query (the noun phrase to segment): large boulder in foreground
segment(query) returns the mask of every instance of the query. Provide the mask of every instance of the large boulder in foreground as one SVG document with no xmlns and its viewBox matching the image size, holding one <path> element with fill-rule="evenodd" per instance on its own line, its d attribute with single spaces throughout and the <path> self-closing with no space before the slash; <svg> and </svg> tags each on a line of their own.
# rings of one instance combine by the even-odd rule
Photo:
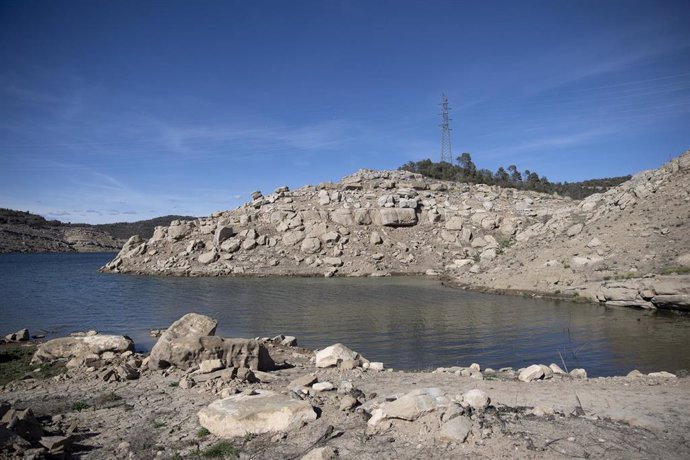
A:
<svg viewBox="0 0 690 460">
<path fill-rule="evenodd" d="M 214 335 L 217 325 L 217 321 L 207 316 L 195 313 L 188 313 L 176 321 L 164 332 L 151 350 L 149 364 L 149 368 L 155 369 L 168 367 L 172 363 L 164 360 L 173 354 L 170 349 L 170 345 L 173 340 L 180 338 L 196 338 Z"/>
<path fill-rule="evenodd" d="M 47 362 L 62 358 L 68 358 L 82 356 L 90 354 L 99 355 L 106 352 L 122 353 L 126 351 L 133 351 L 134 347 L 133 341 L 128 336 L 108 335 L 99 335 L 79 337 L 66 337 L 50 340 L 40 345 L 33 356 L 32 362 Z"/>
<path fill-rule="evenodd" d="M 156 367 L 163 368 L 174 366 L 184 370 L 208 360 L 219 360 L 223 367 L 247 368 L 254 370 L 268 371 L 274 369 L 274 363 L 265 347 L 256 340 L 225 338 L 213 336 L 205 336 L 199 337 L 189 336 L 169 340 L 164 348 L 159 348 L 156 355 Z"/>
<path fill-rule="evenodd" d="M 288 396 L 268 390 L 257 390 L 254 395 L 240 394 L 216 401 L 200 411 L 198 415 L 200 424 L 216 436 L 224 438 L 244 436 L 248 433 L 259 434 L 269 432 L 282 432 L 301 427 L 301 423 L 316 420 L 317 414 L 307 401 L 292 399 Z"/>
</svg>

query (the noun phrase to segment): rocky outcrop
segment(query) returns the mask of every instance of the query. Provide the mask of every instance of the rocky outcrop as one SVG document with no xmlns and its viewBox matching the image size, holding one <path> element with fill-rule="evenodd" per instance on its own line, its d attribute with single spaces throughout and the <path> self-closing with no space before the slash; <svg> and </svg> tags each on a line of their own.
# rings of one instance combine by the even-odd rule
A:
<svg viewBox="0 0 690 460">
<path fill-rule="evenodd" d="M 645 308 L 688 308 L 684 289 L 655 292 L 656 301 L 640 290 L 633 296 L 623 298 L 606 283 L 632 279 L 666 282 L 662 275 L 674 278 L 690 270 L 690 232 L 687 227 L 690 213 L 690 152 L 685 153 L 657 170 L 642 172 L 623 184 L 579 202 L 567 198 L 493 186 L 437 181 L 404 171 L 379 171 L 361 170 L 337 183 L 325 183 L 292 191 L 283 186 L 271 194 L 254 194 L 252 201 L 235 210 L 218 212 L 207 218 L 187 222 L 173 221 L 169 227 L 158 227 L 149 241 L 135 240 L 102 270 L 110 272 L 189 276 L 288 275 L 311 276 L 383 276 L 391 274 L 439 274 L 467 287 L 507 291 L 528 291 Z"/>
<path fill-rule="evenodd" d="M 164 369 L 171 366 L 183 369 L 187 369 L 198 366 L 210 366 L 211 361 L 217 363 L 214 370 L 228 367 L 241 368 L 264 371 L 273 369 L 274 364 L 264 345 L 257 340 L 225 338 L 214 336 L 217 325 L 217 321 L 207 316 L 195 313 L 189 313 L 174 322 L 161 336 L 152 349 L 149 358 L 148 365 L 149 369 Z M 212 372 L 208 368 L 203 372 Z"/>
</svg>

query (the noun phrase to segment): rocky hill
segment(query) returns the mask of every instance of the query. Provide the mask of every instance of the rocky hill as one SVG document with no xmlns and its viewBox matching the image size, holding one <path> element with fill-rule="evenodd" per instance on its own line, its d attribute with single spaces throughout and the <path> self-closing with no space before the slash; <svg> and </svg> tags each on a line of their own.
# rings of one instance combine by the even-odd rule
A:
<svg viewBox="0 0 690 460">
<path fill-rule="evenodd" d="M 92 225 L 86 224 L 68 224 L 55 220 L 47 220 L 41 216 L 27 212 L 5 209 L 0 209 L 0 253 L 15 252 L 114 252 L 119 250 L 131 235 L 137 234 L 151 236 L 156 225 L 166 225 L 176 219 L 194 219 L 186 216 L 167 216 L 149 220 L 130 223 L 123 223 Z"/>
<path fill-rule="evenodd" d="M 405 171 L 379 171 L 361 170 L 337 183 L 324 183 L 291 191 L 282 186 L 267 196 L 255 191 L 250 202 L 235 210 L 218 212 L 209 217 L 157 228 L 149 241 L 132 237 L 113 261 L 103 267 L 103 271 L 191 276 L 262 275 L 343 276 L 384 276 L 392 274 L 438 274 L 462 286 L 495 290 L 525 291 L 570 297 L 583 297 L 611 304 L 652 308 L 690 308 L 690 277 L 684 275 L 690 265 L 690 150 L 657 170 L 640 173 L 628 181 L 604 193 L 591 195 L 582 201 L 516 189 L 440 181 Z"/>
</svg>

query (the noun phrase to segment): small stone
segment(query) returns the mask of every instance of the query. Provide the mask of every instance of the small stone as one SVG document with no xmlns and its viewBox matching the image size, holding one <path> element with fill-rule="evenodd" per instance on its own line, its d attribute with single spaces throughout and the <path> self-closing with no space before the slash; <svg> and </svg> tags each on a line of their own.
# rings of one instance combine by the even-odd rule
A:
<svg viewBox="0 0 690 460">
<path fill-rule="evenodd" d="M 330 382 L 320 382 L 312 385 L 312 388 L 317 392 L 330 391 L 334 389 L 334 385 Z"/>
<path fill-rule="evenodd" d="M 570 371 L 570 376 L 574 378 L 581 379 L 587 379 L 587 373 L 585 369 L 579 368 L 577 368 Z"/>
<path fill-rule="evenodd" d="M 345 395 L 341 401 L 339 407 L 340 411 L 348 411 L 352 409 L 359 404 L 358 400 L 350 395 Z"/>
<path fill-rule="evenodd" d="M 384 369 L 384 364 L 381 362 L 370 362 L 368 368 L 369 370 L 376 371 L 383 371 Z"/>
<path fill-rule="evenodd" d="M 288 384 L 288 389 L 307 387 L 311 387 L 313 384 L 318 382 L 318 378 L 313 374 L 309 374 L 298 378 L 292 381 Z"/>
<path fill-rule="evenodd" d="M 648 374 L 648 377 L 659 378 L 674 378 L 678 377 L 675 374 L 664 371 L 659 371 L 661 372 L 653 372 Z"/>
<path fill-rule="evenodd" d="M 554 409 L 550 407 L 546 406 L 537 406 L 532 409 L 531 413 L 536 416 L 539 417 L 554 415 L 555 413 Z"/>
</svg>

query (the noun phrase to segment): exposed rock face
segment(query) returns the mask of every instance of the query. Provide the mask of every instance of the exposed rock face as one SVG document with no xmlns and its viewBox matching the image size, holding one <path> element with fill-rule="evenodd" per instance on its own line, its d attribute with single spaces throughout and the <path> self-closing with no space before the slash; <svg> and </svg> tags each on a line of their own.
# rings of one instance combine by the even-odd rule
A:
<svg viewBox="0 0 690 460">
<path fill-rule="evenodd" d="M 316 420 L 317 415 L 310 404 L 306 401 L 292 399 L 288 396 L 268 390 L 258 390 L 249 395 L 241 394 L 215 401 L 198 413 L 199 423 L 217 437 L 228 438 L 243 436 L 248 433 L 260 434 L 270 432 L 286 431 L 302 427 L 300 423 Z"/>
<path fill-rule="evenodd" d="M 102 269 L 106 271 L 187 276 L 248 275 L 341 275 L 378 276 L 396 273 L 436 273 L 455 280 L 459 284 L 477 288 L 536 291 L 565 296 L 578 296 L 608 304 L 652 308 L 688 308 L 687 279 L 676 283 L 675 289 L 658 288 L 667 278 L 649 276 L 686 270 L 690 260 L 690 152 L 685 153 L 657 170 L 642 172 L 624 184 L 579 202 L 557 196 L 490 186 L 438 181 L 403 171 L 360 171 L 340 181 L 262 196 L 235 210 L 218 212 L 211 217 L 159 228 L 150 240 L 136 243 Z M 634 278 L 639 285 L 611 296 L 598 290 L 608 281 Z"/>
</svg>

